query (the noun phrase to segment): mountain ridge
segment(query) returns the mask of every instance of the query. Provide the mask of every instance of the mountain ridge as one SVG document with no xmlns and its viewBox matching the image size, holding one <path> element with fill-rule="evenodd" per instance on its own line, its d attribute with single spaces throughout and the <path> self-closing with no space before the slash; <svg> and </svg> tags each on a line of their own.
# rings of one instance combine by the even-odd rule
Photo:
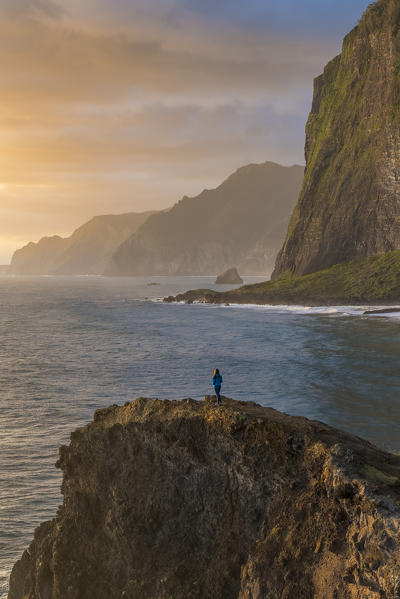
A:
<svg viewBox="0 0 400 599">
<path fill-rule="evenodd" d="M 223 272 L 234 263 L 243 274 L 264 274 L 268 277 L 272 270 L 276 255 L 285 235 L 291 211 L 296 201 L 303 176 L 303 167 L 296 165 L 286 167 L 268 161 L 261 164 L 249 164 L 239 168 L 214 189 L 205 189 L 195 197 L 185 196 L 166 213 L 160 213 L 150 217 L 138 231 L 117 250 L 105 274 L 114 275 L 197 275 Z"/>
<path fill-rule="evenodd" d="M 8 274 L 103 274 L 105 267 L 116 248 L 136 230 L 137 230 L 154 211 L 148 211 L 141 213 L 110 214 L 95 216 L 75 230 L 69 237 L 63 238 L 57 235 L 41 238 L 38 243 L 31 242 L 14 253 L 8 270 Z"/>
</svg>

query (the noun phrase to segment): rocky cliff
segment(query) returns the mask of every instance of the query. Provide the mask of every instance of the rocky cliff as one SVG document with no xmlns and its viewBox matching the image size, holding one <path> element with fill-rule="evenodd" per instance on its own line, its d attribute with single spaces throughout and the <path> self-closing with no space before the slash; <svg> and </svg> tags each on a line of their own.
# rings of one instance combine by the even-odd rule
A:
<svg viewBox="0 0 400 599">
<path fill-rule="evenodd" d="M 55 519 L 38 527 L 32 544 L 13 568 L 8 599 L 188 599 L 281 599 L 394 599 L 400 597 L 400 485 L 400 457 L 379 450 L 367 442 L 314 421 L 293 417 L 253 404 L 223 399 L 223 407 L 217 408 L 210 397 L 203 402 L 139 399 L 122 407 L 113 406 L 96 412 L 92 423 L 72 433 L 70 446 L 61 448 L 58 465 L 63 471 L 62 493 L 65 499 Z"/>
<path fill-rule="evenodd" d="M 136 233 L 117 250 L 107 270 L 107 274 L 120 275 L 198 275 L 217 274 L 236 264 L 241 273 L 271 275 L 276 256 L 285 236 L 290 216 L 297 199 L 304 171 L 301 166 L 285 167 L 269 162 L 259 165 L 253 164 L 240 168 L 216 189 L 206 190 L 194 198 L 185 197 L 169 211 L 152 216 Z"/>
<path fill-rule="evenodd" d="M 291 219 L 286 240 L 276 262 L 274 277 L 287 270 L 300 274 L 313 272 L 343 261 L 400 248 L 400 5 L 398 0 L 380 0 L 369 7 L 356 28 L 344 39 L 342 53 L 327 65 L 322 75 L 315 80 L 313 104 L 306 128 L 306 171 L 299 200 Z"/>
<path fill-rule="evenodd" d="M 8 270 L 8 274 L 58 274 L 62 275 L 79 274 L 103 274 L 106 266 L 116 249 L 140 227 L 153 212 L 145 212 L 143 213 L 130 213 L 118 215 L 106 215 L 96 216 L 80 227 L 69 238 L 61 238 L 60 236 L 44 237 L 37 243 L 31 242 L 15 252 Z"/>
</svg>

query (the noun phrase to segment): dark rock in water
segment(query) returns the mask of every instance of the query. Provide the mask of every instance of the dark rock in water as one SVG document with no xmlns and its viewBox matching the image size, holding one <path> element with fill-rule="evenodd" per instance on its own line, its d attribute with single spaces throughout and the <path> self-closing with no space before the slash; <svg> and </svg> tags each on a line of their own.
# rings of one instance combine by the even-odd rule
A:
<svg viewBox="0 0 400 599">
<path fill-rule="evenodd" d="M 236 268 L 230 268 L 218 276 L 215 282 L 215 284 L 243 284 L 243 280 L 240 276 Z"/>
<path fill-rule="evenodd" d="M 273 278 L 288 270 L 296 274 L 304 274 L 327 268 L 334 264 L 400 248 L 400 3 L 396 0 L 381 0 L 370 4 L 357 26 L 345 37 L 341 53 L 326 66 L 323 74 L 315 80 L 313 104 L 306 128 L 306 171 L 298 203 L 293 213 L 285 242 L 277 260 Z"/>
<path fill-rule="evenodd" d="M 141 398 L 122 407 L 115 406 L 95 412 L 94 421 L 72 433 L 70 445 L 61 447 L 58 465 L 63 471 L 62 493 L 65 499 L 54 520 L 42 524 L 35 532 L 33 543 L 12 570 L 9 599 L 141 599 L 154 598 L 243 599 L 247 598 L 392 599 L 399 596 L 400 457 L 379 450 L 367 442 L 317 422 L 290 416 L 250 403 L 222 399 L 222 406 L 217 409 L 213 396 L 203 401 L 156 401 Z"/>
<path fill-rule="evenodd" d="M 398 313 L 400 312 L 400 308 L 398 308 L 392 307 L 394 308 L 390 308 L 380 309 L 370 310 L 364 311 L 364 315 L 379 314 Z"/>
<path fill-rule="evenodd" d="M 158 286 L 161 284 L 157 282 L 148 282 L 147 285 L 150 286 Z"/>
</svg>

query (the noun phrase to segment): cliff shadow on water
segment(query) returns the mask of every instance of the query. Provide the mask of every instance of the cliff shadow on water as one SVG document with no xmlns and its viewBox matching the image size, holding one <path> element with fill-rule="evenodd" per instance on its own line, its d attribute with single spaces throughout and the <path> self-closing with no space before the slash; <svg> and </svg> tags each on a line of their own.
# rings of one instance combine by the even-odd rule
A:
<svg viewBox="0 0 400 599">
<path fill-rule="evenodd" d="M 295 597 L 311 599 L 393 599 L 400 596 L 399 526 L 400 522 L 400 457 L 379 450 L 369 443 L 315 421 L 289 416 L 253 403 L 224 399 L 219 409 L 210 396 L 203 400 L 163 401 L 143 399 L 97 411 L 92 422 L 72 433 L 70 445 L 61 447 L 58 465 L 63 471 L 63 503 L 54 519 L 39 526 L 29 549 L 15 565 L 11 577 L 9 599 L 104 599 L 185 598 L 291 599 Z"/>
</svg>

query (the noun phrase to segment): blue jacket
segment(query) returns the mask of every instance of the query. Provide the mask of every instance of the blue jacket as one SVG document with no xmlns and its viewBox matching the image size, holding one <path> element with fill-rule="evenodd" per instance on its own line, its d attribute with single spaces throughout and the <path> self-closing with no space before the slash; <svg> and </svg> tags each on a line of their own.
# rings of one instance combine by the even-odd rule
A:
<svg viewBox="0 0 400 599">
<path fill-rule="evenodd" d="M 212 383 L 214 387 L 220 387 L 222 383 L 223 380 L 221 374 L 218 373 L 214 375 L 212 379 Z"/>
</svg>

